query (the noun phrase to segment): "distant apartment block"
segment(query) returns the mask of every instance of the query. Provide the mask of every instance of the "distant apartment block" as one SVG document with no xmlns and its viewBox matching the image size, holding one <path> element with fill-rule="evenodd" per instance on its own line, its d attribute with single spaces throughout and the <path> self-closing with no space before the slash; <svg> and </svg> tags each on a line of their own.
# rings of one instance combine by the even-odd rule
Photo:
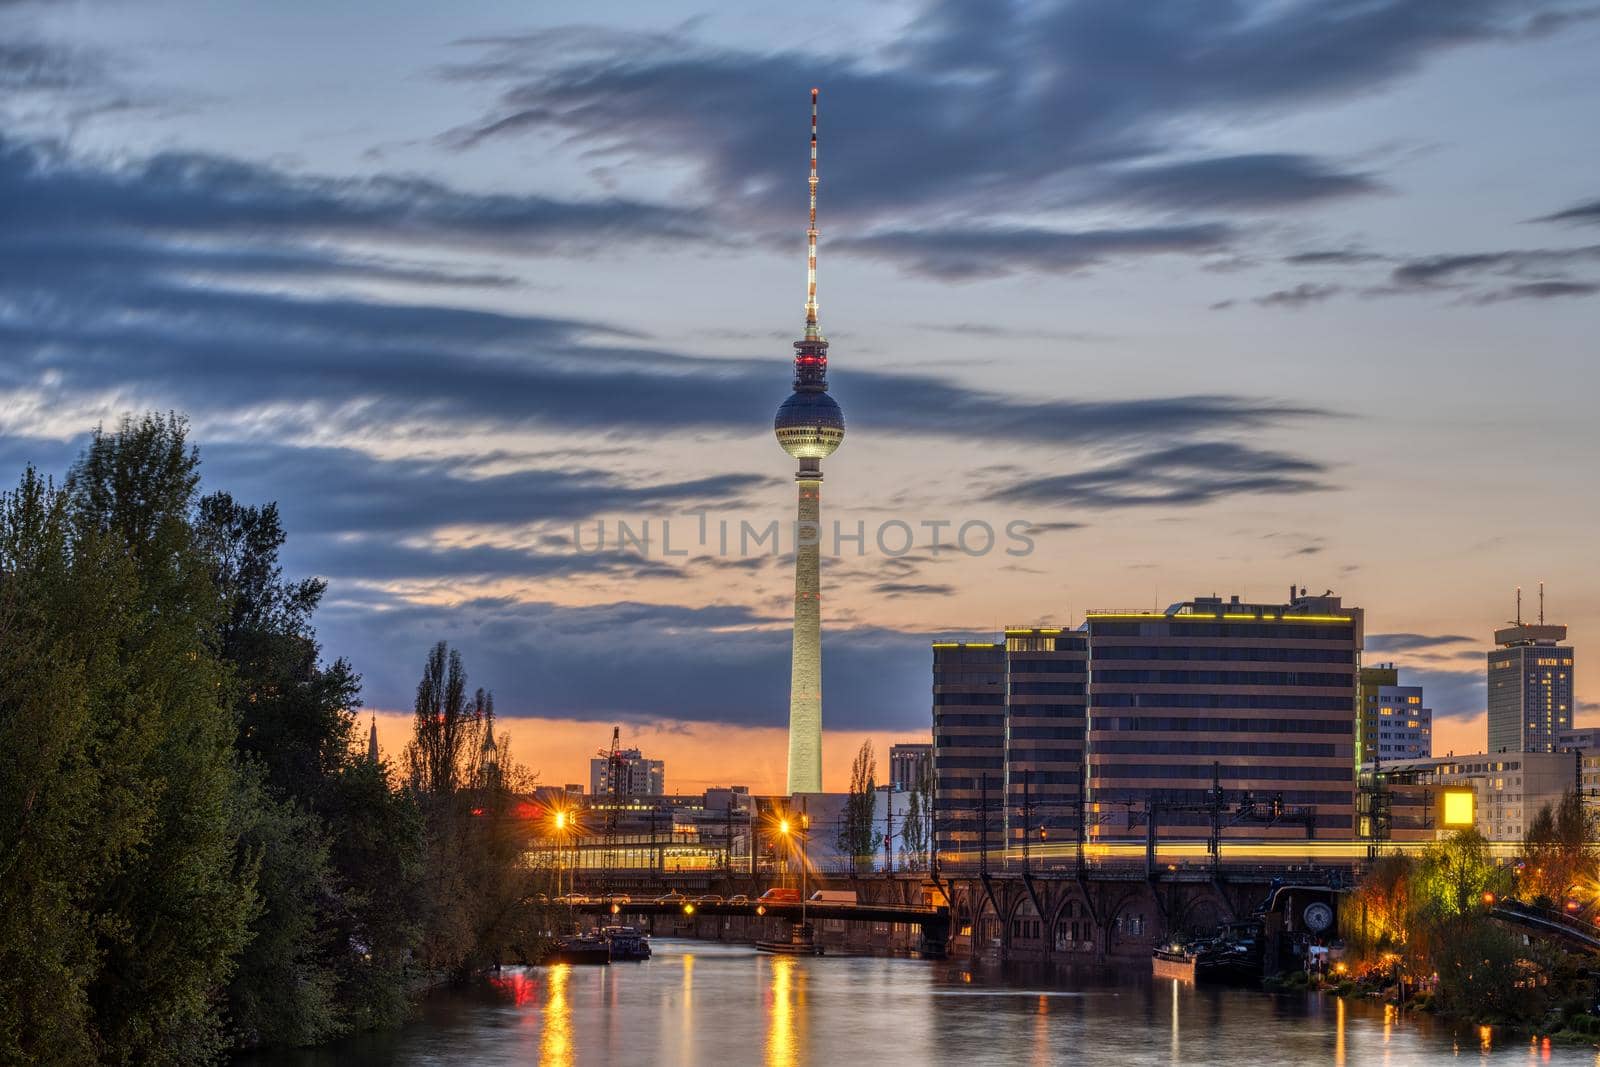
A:
<svg viewBox="0 0 1600 1067">
<path fill-rule="evenodd" d="M 1562 752 L 1576 751 L 1587 752 L 1600 751 L 1600 727 L 1586 727 L 1566 730 L 1557 735 L 1556 750 Z"/>
<path fill-rule="evenodd" d="M 619 752 L 624 765 L 618 792 L 625 796 L 660 796 L 664 794 L 664 760 L 645 760 L 640 749 L 634 748 Z M 613 789 L 608 760 L 605 756 L 590 759 L 590 796 L 608 796 Z"/>
<path fill-rule="evenodd" d="M 933 745 L 929 743 L 903 743 L 891 745 L 888 752 L 889 786 L 896 791 L 908 791 L 916 786 L 923 767 L 931 768 Z"/>
<path fill-rule="evenodd" d="M 1432 754 L 1432 712 L 1424 704 L 1422 686 L 1403 686 L 1398 684 L 1398 671 L 1392 664 L 1361 668 L 1358 710 L 1358 759 L 1362 762 L 1429 758 Z"/>
<path fill-rule="evenodd" d="M 1490 841 L 1520 841 L 1531 821 L 1545 805 L 1553 808 L 1577 781 L 1578 761 L 1571 753 L 1491 753 L 1385 763 L 1382 771 L 1386 785 L 1400 793 L 1420 788 L 1432 790 L 1449 786 L 1471 786 L 1475 793 L 1476 829 Z M 1431 812 L 1431 804 L 1422 804 L 1418 810 Z"/>
</svg>

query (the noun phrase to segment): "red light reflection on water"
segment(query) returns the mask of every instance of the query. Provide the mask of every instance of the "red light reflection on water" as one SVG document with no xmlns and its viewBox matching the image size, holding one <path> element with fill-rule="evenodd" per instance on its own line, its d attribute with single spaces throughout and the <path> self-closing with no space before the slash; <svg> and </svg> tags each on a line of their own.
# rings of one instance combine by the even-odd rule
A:
<svg viewBox="0 0 1600 1067">
<path fill-rule="evenodd" d="M 513 1004 L 518 1007 L 523 1007 L 531 1001 L 537 992 L 539 983 L 524 971 L 514 971 L 490 978 L 491 985 L 509 996 Z"/>
</svg>

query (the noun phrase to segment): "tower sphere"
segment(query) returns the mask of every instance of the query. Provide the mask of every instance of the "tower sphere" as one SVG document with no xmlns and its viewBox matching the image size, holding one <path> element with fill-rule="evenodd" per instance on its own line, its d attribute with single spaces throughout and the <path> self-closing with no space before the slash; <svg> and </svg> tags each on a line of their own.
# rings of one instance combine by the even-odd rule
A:
<svg viewBox="0 0 1600 1067">
<path fill-rule="evenodd" d="M 843 441 L 845 428 L 842 412 L 836 401 L 827 392 L 797 391 L 782 403 L 775 417 L 775 433 L 781 447 L 792 457 L 818 459 L 830 456 Z"/>
</svg>

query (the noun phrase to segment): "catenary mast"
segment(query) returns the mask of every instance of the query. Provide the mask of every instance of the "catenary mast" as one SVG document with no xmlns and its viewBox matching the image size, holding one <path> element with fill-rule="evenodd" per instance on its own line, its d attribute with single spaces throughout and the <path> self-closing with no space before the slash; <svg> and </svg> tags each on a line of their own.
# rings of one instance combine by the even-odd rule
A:
<svg viewBox="0 0 1600 1067">
<path fill-rule="evenodd" d="M 811 90 L 811 122 L 809 187 L 810 203 L 807 237 L 807 294 L 803 340 L 795 342 L 793 393 L 780 407 L 775 420 L 775 432 L 781 447 L 798 461 L 794 616 L 791 670 L 788 770 L 788 793 L 821 792 L 821 755 L 820 514 L 821 460 L 835 452 L 844 438 L 844 421 L 840 407 L 827 393 L 827 343 L 818 324 L 816 274 L 817 246 L 817 89 Z"/>
</svg>

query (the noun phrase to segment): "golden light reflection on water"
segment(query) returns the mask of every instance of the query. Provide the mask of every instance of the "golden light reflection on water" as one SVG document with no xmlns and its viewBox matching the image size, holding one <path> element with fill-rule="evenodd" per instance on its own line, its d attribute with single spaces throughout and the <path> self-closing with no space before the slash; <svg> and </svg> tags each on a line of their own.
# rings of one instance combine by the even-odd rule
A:
<svg viewBox="0 0 1600 1067">
<path fill-rule="evenodd" d="M 568 985 L 571 974 L 571 964 L 555 964 L 549 968 L 546 986 L 547 993 L 543 1011 L 543 1027 L 540 1044 L 540 1064 L 549 1067 L 570 1067 L 573 1061 L 571 1038 L 571 1008 L 568 996 Z"/>
<path fill-rule="evenodd" d="M 1041 993 L 1037 999 L 1037 1004 L 1034 1016 L 1033 1062 L 1042 1067 L 1055 1062 L 1054 1051 L 1051 1046 L 1049 1019 L 1049 998 Z"/>
<path fill-rule="evenodd" d="M 682 1020 L 681 1030 L 682 1048 L 681 1054 L 682 1062 L 688 1063 L 693 1061 L 692 1035 L 696 1032 L 693 1015 L 693 977 L 695 958 L 692 953 L 686 953 L 682 960 L 681 1008 Z"/>
<path fill-rule="evenodd" d="M 1182 1063 L 1180 1039 L 1179 1014 L 1180 982 L 1176 979 L 1171 979 L 1170 1057 L 1174 1065 Z"/>
<path fill-rule="evenodd" d="M 798 963 L 792 957 L 779 955 L 770 958 L 771 975 L 768 994 L 767 1012 L 768 1024 L 765 1052 L 766 1067 L 793 1067 L 798 1061 L 793 999 L 794 972 Z"/>
<path fill-rule="evenodd" d="M 1342 1067 L 1346 1062 L 1346 1004 L 1345 997 L 1336 997 L 1336 1029 L 1335 1062 L 1338 1067 Z"/>
</svg>

